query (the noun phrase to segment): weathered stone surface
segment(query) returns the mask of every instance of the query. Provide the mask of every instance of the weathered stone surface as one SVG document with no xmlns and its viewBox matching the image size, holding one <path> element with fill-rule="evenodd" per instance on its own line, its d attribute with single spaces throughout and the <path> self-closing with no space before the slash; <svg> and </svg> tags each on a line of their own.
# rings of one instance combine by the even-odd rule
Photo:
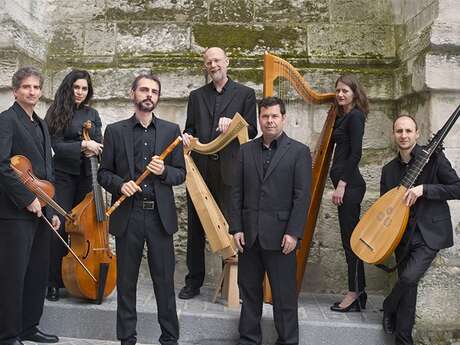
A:
<svg viewBox="0 0 460 345">
<path fill-rule="evenodd" d="M 162 0 L 158 1 L 130 0 L 119 0 L 115 1 L 107 2 L 104 18 L 111 20 L 126 20 L 133 21 L 137 20 L 152 21 L 165 21 L 188 22 L 202 22 L 206 20 L 208 11 L 208 5 L 206 0 Z"/>
<path fill-rule="evenodd" d="M 331 0 L 330 12 L 331 22 L 342 23 L 349 22 L 353 25 L 357 23 L 391 24 L 393 23 L 393 12 L 388 0 L 369 1 L 365 0 Z"/>
<path fill-rule="evenodd" d="M 460 71 L 460 56 L 448 54 L 439 55 L 427 54 L 425 64 L 426 78 L 426 86 L 431 89 L 444 90 L 460 90 L 460 77 L 459 73 L 455 73 L 455 71 Z"/>
<path fill-rule="evenodd" d="M 17 1 L 5 1 L 3 5 L 5 13 L 16 23 L 26 28 L 30 31 L 37 35 L 45 35 L 48 27 L 49 18 L 47 10 L 48 0 L 42 0 L 32 1 L 28 0 L 21 0 Z"/>
<path fill-rule="evenodd" d="M 72 25 L 62 24 L 56 26 L 51 39 L 50 44 L 50 51 L 47 51 L 49 55 L 65 56 L 66 55 L 83 55 L 84 37 L 84 33 L 85 25 L 81 23 L 73 23 Z"/>
<path fill-rule="evenodd" d="M 365 131 L 363 141 L 363 149 L 381 149 L 388 148 L 391 139 L 392 125 L 392 114 L 393 110 L 392 106 L 388 107 L 384 104 L 375 104 L 373 103 L 365 124 Z"/>
<path fill-rule="evenodd" d="M 85 22 L 93 20 L 98 16 L 104 15 L 105 10 L 105 1 L 103 0 L 67 1 L 69 0 L 49 0 L 49 7 L 47 12 L 52 14 L 50 19 L 54 22 Z"/>
<path fill-rule="evenodd" d="M 116 40 L 115 29 L 115 24 L 111 23 L 95 23 L 86 26 L 85 33 L 84 49 L 83 53 L 87 55 L 113 55 L 115 52 L 115 44 Z"/>
<path fill-rule="evenodd" d="M 329 20 L 329 1 L 323 0 L 316 1 L 312 0 L 255 0 L 255 21 L 258 22 L 315 22 L 325 22 Z"/>
<path fill-rule="evenodd" d="M 434 1 L 428 5 L 419 12 L 418 11 L 417 15 L 411 18 L 406 21 L 406 38 L 410 38 L 422 31 L 427 27 L 431 25 L 437 16 L 438 12 L 438 2 Z"/>
<path fill-rule="evenodd" d="M 251 23 L 254 18 L 254 0 L 248 0 L 250 1 L 242 0 L 219 0 L 215 1 L 211 1 L 209 9 L 209 22 L 215 22 L 219 23 L 230 22 L 236 22 Z"/>
<path fill-rule="evenodd" d="M 196 49 L 200 47 L 220 46 L 229 52 L 237 54 L 245 54 L 249 55 L 260 54 L 267 50 L 279 54 L 300 54 L 306 50 L 305 44 L 306 40 L 304 30 L 300 27 L 280 27 L 276 26 L 248 25 L 239 24 L 233 25 L 215 25 L 197 24 L 192 27 L 193 42 L 192 45 Z M 225 40 L 221 39 L 225 36 Z"/>
<path fill-rule="evenodd" d="M 408 0 L 404 1 L 399 2 L 402 7 L 403 17 L 404 15 L 404 20 L 407 21 L 416 16 L 425 9 L 433 4 L 438 3 L 438 1 L 436 0 Z"/>
<path fill-rule="evenodd" d="M 327 58 L 369 58 L 380 59 L 391 58 L 395 56 L 394 28 L 390 25 L 353 25 L 351 26 L 343 24 L 311 24 L 307 26 L 308 38 L 308 56 L 318 58 L 322 57 Z"/>
<path fill-rule="evenodd" d="M 190 34 L 189 29 L 186 25 L 172 24 L 164 24 L 152 25 L 145 23 L 119 23 L 117 26 L 117 53 L 124 55 L 138 55 L 147 54 L 155 52 L 174 52 L 186 50 L 190 48 Z"/>
</svg>

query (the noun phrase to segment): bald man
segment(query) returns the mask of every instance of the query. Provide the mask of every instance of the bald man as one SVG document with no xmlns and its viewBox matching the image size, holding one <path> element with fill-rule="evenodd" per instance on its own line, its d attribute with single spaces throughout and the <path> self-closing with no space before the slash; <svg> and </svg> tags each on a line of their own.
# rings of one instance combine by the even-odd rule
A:
<svg viewBox="0 0 460 345">
<path fill-rule="evenodd" d="M 248 130 L 250 139 L 257 135 L 256 104 L 256 99 L 254 90 L 230 79 L 227 74 L 229 59 L 223 49 L 216 47 L 211 47 L 205 51 L 203 57 L 204 65 L 211 82 L 198 89 L 191 92 L 188 102 L 186 123 L 183 137 L 185 146 L 189 146 L 191 136 L 199 139 L 201 143 L 207 143 L 213 140 L 220 134 L 226 132 L 231 121 L 236 112 L 240 113 L 245 119 L 249 125 Z M 192 156 L 210 191 L 218 204 L 226 219 L 228 219 L 228 212 L 231 186 L 235 183 L 236 158 L 239 150 L 239 142 L 235 139 L 225 148 L 216 154 L 208 155 L 202 155 L 192 152 Z M 179 299 L 189 299 L 199 294 L 205 275 L 204 249 L 205 243 L 205 234 L 195 209 L 189 196 L 188 199 L 188 226 L 187 259 L 188 274 L 185 278 L 185 287 L 179 292 Z"/>
</svg>

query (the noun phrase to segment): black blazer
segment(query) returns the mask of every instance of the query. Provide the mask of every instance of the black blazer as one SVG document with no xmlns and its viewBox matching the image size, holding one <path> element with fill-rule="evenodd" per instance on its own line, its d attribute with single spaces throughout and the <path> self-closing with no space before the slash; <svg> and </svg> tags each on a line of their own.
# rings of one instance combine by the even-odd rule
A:
<svg viewBox="0 0 460 345">
<path fill-rule="evenodd" d="M 18 103 L 14 103 L 10 108 L 0 114 L 0 218 L 7 219 L 36 219 L 36 215 L 28 211 L 26 207 L 35 199 L 35 195 L 26 188 L 19 180 L 16 175 L 10 167 L 10 158 L 15 155 L 22 155 L 27 157 L 30 161 L 33 167 L 33 171 L 37 178 L 46 180 L 53 182 L 53 174 L 50 136 L 45 121 L 37 118 L 43 130 L 44 138 L 44 147 L 35 141 L 33 133 L 29 132 L 26 126 L 29 117 Z"/>
<path fill-rule="evenodd" d="M 112 204 L 121 196 L 120 192 L 122 184 L 130 180 L 134 180 L 139 176 L 135 176 L 133 135 L 131 119 L 126 119 L 107 126 L 104 136 L 104 147 L 101 164 L 98 173 L 98 183 L 112 194 Z M 163 177 L 153 178 L 158 210 L 163 226 L 168 234 L 172 234 L 177 231 L 177 215 L 172 186 L 181 184 L 185 181 L 186 171 L 182 145 L 178 145 L 175 149 L 165 160 L 165 173 Z M 178 125 L 161 119 L 155 118 L 156 131 L 155 154 L 160 155 L 167 146 L 181 134 Z M 110 217 L 109 228 L 110 233 L 116 236 L 122 236 L 126 230 L 133 203 L 134 198 L 127 198 Z"/>
<path fill-rule="evenodd" d="M 289 234 L 297 238 L 302 238 L 310 200 L 311 174 L 311 158 L 309 148 L 303 144 L 283 135 L 265 175 L 263 177 L 262 144 L 261 137 L 241 146 L 239 162 L 237 172 L 237 182 L 232 189 L 232 206 L 230 220 L 230 233 L 244 232 L 246 245 L 249 249 L 258 237 L 262 248 L 270 250 L 282 250 L 281 245 L 283 234 Z"/>
<path fill-rule="evenodd" d="M 250 88 L 229 79 L 227 83 L 220 109 L 216 113 L 219 117 L 213 120 L 213 109 L 212 98 L 215 91 L 212 85 L 212 82 L 190 93 L 187 110 L 187 116 L 184 133 L 187 133 L 199 139 L 201 143 L 208 143 L 217 137 L 219 133 L 216 130 L 219 118 L 224 117 L 232 118 L 237 111 L 243 116 L 249 125 L 248 132 L 250 138 L 254 138 L 257 134 L 256 103 L 256 99 L 254 90 Z M 220 158 L 220 173 L 225 184 L 231 185 L 234 178 L 237 155 L 240 146 L 236 138 L 224 149 L 219 152 Z M 192 152 L 192 156 L 200 172 L 205 176 L 207 161 L 207 157 L 194 152 Z"/>
<path fill-rule="evenodd" d="M 335 144 L 334 156 L 330 171 L 330 176 L 335 188 L 340 180 L 347 182 L 347 187 L 365 186 L 365 182 L 359 170 L 359 164 L 362 153 L 362 144 L 364 132 L 365 120 L 365 114 L 355 107 L 348 113 L 336 118 L 332 137 Z"/>
<path fill-rule="evenodd" d="M 423 194 L 412 207 L 416 225 L 420 231 L 427 245 L 431 248 L 436 250 L 451 247 L 453 244 L 453 230 L 450 211 L 446 200 L 460 200 L 460 180 L 457 174 L 445 156 L 443 152 L 433 154 L 428 163 L 414 185 L 415 186 L 423 184 Z M 382 195 L 400 184 L 404 169 L 399 156 L 383 166 L 380 187 L 380 191 Z M 412 152 L 415 154 L 422 148 L 416 144 Z"/>
<path fill-rule="evenodd" d="M 89 132 L 90 138 L 98 142 L 102 142 L 102 136 L 101 129 L 102 125 L 100 117 L 96 110 L 84 104 L 81 108 L 75 110 L 70 125 L 61 133 L 56 133 L 51 136 L 53 150 L 55 154 L 53 158 L 54 166 L 55 170 L 63 171 L 63 172 L 74 175 L 79 175 L 81 164 L 86 164 L 85 169 L 87 175 L 90 176 L 90 166 L 89 161 L 84 155 L 81 150 L 82 134 L 82 128 L 84 123 L 88 120 L 92 121 L 92 126 Z"/>
</svg>

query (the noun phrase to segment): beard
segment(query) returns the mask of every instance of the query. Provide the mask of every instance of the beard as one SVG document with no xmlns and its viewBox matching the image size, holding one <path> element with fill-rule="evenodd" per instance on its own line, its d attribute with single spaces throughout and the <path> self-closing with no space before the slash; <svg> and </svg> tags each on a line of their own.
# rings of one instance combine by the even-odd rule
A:
<svg viewBox="0 0 460 345">
<path fill-rule="evenodd" d="M 155 109 L 156 105 L 151 99 L 145 99 L 141 101 L 135 103 L 137 108 L 141 111 L 144 112 L 151 112 Z M 146 103 L 150 101 L 150 105 Z"/>
</svg>

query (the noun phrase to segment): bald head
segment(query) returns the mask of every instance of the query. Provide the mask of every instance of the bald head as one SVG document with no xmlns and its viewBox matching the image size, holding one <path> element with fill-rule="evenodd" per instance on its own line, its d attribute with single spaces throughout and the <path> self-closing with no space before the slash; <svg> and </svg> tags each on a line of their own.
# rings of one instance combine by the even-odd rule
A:
<svg viewBox="0 0 460 345">
<path fill-rule="evenodd" d="M 206 50 L 203 55 L 205 68 L 208 74 L 212 79 L 214 84 L 219 88 L 225 85 L 228 79 L 227 74 L 227 69 L 229 64 L 229 60 L 226 54 L 222 48 L 216 47 L 211 47 Z"/>
</svg>

